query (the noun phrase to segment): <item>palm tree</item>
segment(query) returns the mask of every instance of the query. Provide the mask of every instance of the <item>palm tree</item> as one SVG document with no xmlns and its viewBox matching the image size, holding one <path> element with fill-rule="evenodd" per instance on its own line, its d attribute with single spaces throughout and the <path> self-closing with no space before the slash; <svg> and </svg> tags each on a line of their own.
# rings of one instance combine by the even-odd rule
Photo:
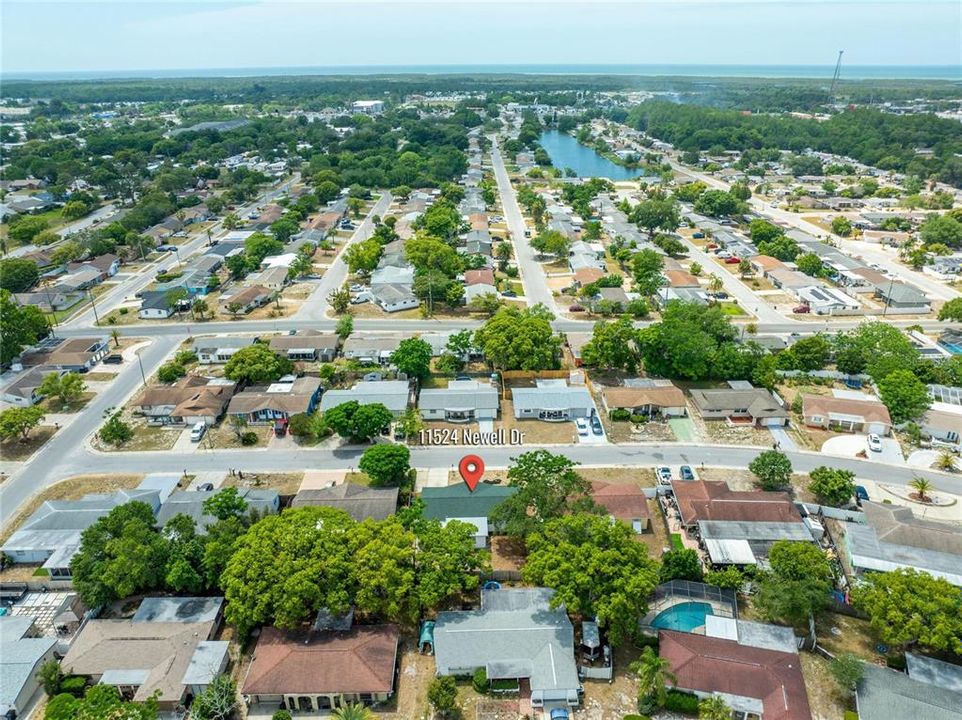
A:
<svg viewBox="0 0 962 720">
<path fill-rule="evenodd" d="M 933 489 L 933 483 L 924 477 L 916 476 L 908 485 L 917 491 L 919 500 L 924 501 L 928 500 L 927 493 Z"/>
<path fill-rule="evenodd" d="M 110 334 L 111 338 L 115 341 L 115 347 L 119 348 L 119 341 L 120 333 L 118 329 L 113 329 Z"/>
<path fill-rule="evenodd" d="M 653 703 L 659 707 L 663 707 L 667 698 L 667 682 L 676 682 L 676 677 L 670 670 L 670 663 L 667 659 L 659 657 L 648 645 L 644 650 L 639 661 L 633 662 L 629 667 L 630 671 L 638 676 L 639 682 L 639 702 Z"/>
<path fill-rule="evenodd" d="M 373 712 L 362 704 L 353 704 L 334 710 L 333 717 L 339 720 L 375 720 L 375 716 Z"/>
<path fill-rule="evenodd" d="M 191 307 L 192 314 L 196 313 L 197 316 L 202 320 L 204 320 L 205 316 L 209 309 L 209 305 L 205 299 L 201 298 L 196 298 Z"/>
<path fill-rule="evenodd" d="M 958 468 L 956 456 L 950 451 L 944 450 L 939 455 L 935 462 L 936 469 L 948 472 L 955 472 Z"/>
<path fill-rule="evenodd" d="M 722 698 L 716 695 L 713 695 L 700 702 L 698 707 L 699 715 L 699 720 L 731 720 L 732 711 Z"/>
</svg>

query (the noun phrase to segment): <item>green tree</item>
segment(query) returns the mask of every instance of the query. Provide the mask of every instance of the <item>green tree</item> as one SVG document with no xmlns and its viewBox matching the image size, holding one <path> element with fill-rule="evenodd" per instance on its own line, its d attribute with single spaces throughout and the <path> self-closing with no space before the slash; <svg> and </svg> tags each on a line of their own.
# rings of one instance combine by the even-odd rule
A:
<svg viewBox="0 0 962 720">
<path fill-rule="evenodd" d="M 760 219 L 750 221 L 749 228 L 750 237 L 753 243 L 757 245 L 761 243 L 769 243 L 784 234 L 784 230 L 768 221 Z"/>
<path fill-rule="evenodd" d="M 501 371 L 518 369 L 529 370 L 552 369 L 559 366 L 561 340 L 551 328 L 550 319 L 542 305 L 531 308 L 512 307 L 500 308 L 474 335 L 474 342 L 493 366 Z"/>
<path fill-rule="evenodd" d="M 651 712 L 655 709 L 665 705 L 667 698 L 667 684 L 676 682 L 676 676 L 671 671 L 671 665 L 670 661 L 659 656 L 650 646 L 646 646 L 643 651 L 639 660 L 632 662 L 629 666 L 629 671 L 637 676 L 639 681 L 638 697 L 639 709 L 643 712 Z"/>
<path fill-rule="evenodd" d="M 58 694 L 61 690 L 61 686 L 64 676 L 61 671 L 59 662 L 54 659 L 50 659 L 41 664 L 39 668 L 36 676 L 48 697 L 52 697 Z"/>
<path fill-rule="evenodd" d="M 248 503 L 239 493 L 236 488 L 230 487 L 219 490 L 213 495 L 204 500 L 202 507 L 205 514 L 215 517 L 218 521 L 222 521 L 243 516 L 248 511 Z"/>
<path fill-rule="evenodd" d="M 932 401 L 926 385 L 910 370 L 905 369 L 894 371 L 878 382 L 879 397 L 888 409 L 893 422 L 897 425 L 909 421 L 918 420 L 928 409 Z"/>
<path fill-rule="evenodd" d="M 843 237 L 848 237 L 852 232 L 852 224 L 847 218 L 840 216 L 833 218 L 831 225 L 832 232 Z"/>
<path fill-rule="evenodd" d="M 524 453 L 515 459 L 507 474 L 509 485 L 519 490 L 495 507 L 490 516 L 492 524 L 512 536 L 523 538 L 542 527 L 547 521 L 576 510 L 595 509 L 590 497 L 591 485 L 575 469 L 575 463 L 562 455 L 555 455 L 545 450 L 536 450 Z"/>
<path fill-rule="evenodd" d="M 703 578 L 703 568 L 697 552 L 689 548 L 675 550 L 670 550 L 664 553 L 661 559 L 661 565 L 659 573 L 660 582 L 666 582 L 676 579 L 680 579 L 701 582 Z"/>
<path fill-rule="evenodd" d="M 861 658 L 853 653 L 846 652 L 838 655 L 830 664 L 829 670 L 833 678 L 846 695 L 850 695 L 856 688 L 864 673 L 864 664 Z"/>
<path fill-rule="evenodd" d="M 224 376 L 236 382 L 258 383 L 273 382 L 293 371 L 293 364 L 289 359 L 274 352 L 268 345 L 261 343 L 254 343 L 239 350 L 229 359 L 224 368 Z"/>
<path fill-rule="evenodd" d="M 820 257 L 814 253 L 805 253 L 798 256 L 795 261 L 799 271 L 813 277 L 819 277 L 823 274 L 824 268 Z"/>
<path fill-rule="evenodd" d="M 433 350 L 430 344 L 422 339 L 416 337 L 402 340 L 395 351 L 390 356 L 391 363 L 401 372 L 422 382 L 430 375 L 430 365 L 433 354 Z"/>
<path fill-rule="evenodd" d="M 417 539 L 416 576 L 416 596 L 422 610 L 436 608 L 451 598 L 476 591 L 481 574 L 490 571 L 488 564 L 488 553 L 475 547 L 476 528 L 471 524 L 453 519 L 444 524 L 437 520 L 421 519 L 413 522 L 412 527 Z"/>
<path fill-rule="evenodd" d="M 56 397 L 63 406 L 80 398 L 86 389 L 86 385 L 80 373 L 68 372 L 61 376 L 56 373 L 51 373 L 45 376 L 39 389 L 40 393 L 46 397 Z"/>
<path fill-rule="evenodd" d="M 47 319 L 39 308 L 35 306 L 22 306 L 15 302 L 11 293 L 6 290 L 0 290 L 0 363 L 7 364 L 19 354 L 24 348 L 35 344 L 50 333 L 50 327 Z"/>
<path fill-rule="evenodd" d="M 107 420 L 98 432 L 98 436 L 103 442 L 117 446 L 122 445 L 134 437 L 134 433 L 133 428 L 123 420 L 120 412 L 117 412 Z"/>
<path fill-rule="evenodd" d="M 962 589 L 952 585 L 945 579 L 933 577 L 927 573 L 908 569 L 899 569 L 889 572 L 872 573 L 865 576 L 865 582 L 852 589 L 853 604 L 869 616 L 871 625 L 884 643 L 904 647 L 918 646 L 932 651 L 962 654 L 962 614 L 958 611 L 962 603 Z"/>
<path fill-rule="evenodd" d="M 334 710 L 332 717 L 336 718 L 336 720 L 375 720 L 376 716 L 371 710 L 362 704 L 358 703 L 354 703 Z"/>
<path fill-rule="evenodd" d="M 371 485 L 376 487 L 404 485 L 410 468 L 410 451 L 406 446 L 393 444 L 377 444 L 365 450 L 357 466 L 371 478 Z"/>
<path fill-rule="evenodd" d="M 639 333 L 639 344 L 646 369 L 650 374 L 664 377 L 695 380 L 708 378 L 716 364 L 716 357 L 723 346 L 732 344 L 738 333 L 718 306 L 709 307 L 687 302 L 670 302 L 663 311 L 661 322 L 654 323 Z"/>
<path fill-rule="evenodd" d="M 342 340 L 344 340 L 350 336 L 353 331 L 353 318 L 350 316 L 344 316 L 338 320 L 335 331 L 338 337 Z"/>
<path fill-rule="evenodd" d="M 172 383 L 186 375 L 186 368 L 181 364 L 175 361 L 171 361 L 161 365 L 158 369 L 157 374 L 157 379 L 162 383 Z"/>
<path fill-rule="evenodd" d="M 28 439 L 30 431 L 39 425 L 45 418 L 45 412 L 38 405 L 29 407 L 11 407 L 0 412 L 0 438 L 6 440 L 19 439 L 20 442 L 24 442 Z"/>
<path fill-rule="evenodd" d="M 854 473 L 850 471 L 832 468 L 825 466 L 819 466 L 811 471 L 809 489 L 815 496 L 819 503 L 837 507 L 850 502 L 855 492 Z"/>
<path fill-rule="evenodd" d="M 705 573 L 704 580 L 706 584 L 738 591 L 744 586 L 744 577 L 741 572 L 737 567 L 729 565 L 720 570 L 713 570 Z"/>
<path fill-rule="evenodd" d="M 916 476 L 909 482 L 909 486 L 915 490 L 920 500 L 927 501 L 929 498 L 928 494 L 934 487 L 933 483 L 926 478 L 920 476 Z"/>
<path fill-rule="evenodd" d="M 698 705 L 698 714 L 699 720 L 731 720 L 732 714 L 732 710 L 726 703 L 723 698 L 717 695 L 712 695 L 701 700 Z"/>
<path fill-rule="evenodd" d="M 382 404 L 378 403 L 362 405 L 353 400 L 333 407 L 324 412 L 322 419 L 325 425 L 342 437 L 351 439 L 358 442 L 368 440 L 380 434 L 381 430 L 388 426 L 393 418 L 393 414 Z"/>
<path fill-rule="evenodd" d="M 437 714 L 444 718 L 458 715 L 457 688 L 456 680 L 452 675 L 433 678 L 427 689 L 427 699 Z"/>
<path fill-rule="evenodd" d="M 464 259 L 453 247 L 437 237 L 425 236 L 421 235 L 407 241 L 404 246 L 406 259 L 419 271 L 428 270 L 437 270 L 449 278 L 453 278 L 464 269 Z"/>
<path fill-rule="evenodd" d="M 556 517 L 527 537 L 528 557 L 522 572 L 525 583 L 554 589 L 553 605 L 563 604 L 568 612 L 585 617 L 597 617 L 612 644 L 621 645 L 637 636 L 638 619 L 647 613 L 647 597 L 658 583 L 657 563 L 648 556 L 647 548 L 635 540 L 632 529 L 601 514 L 576 514 Z"/>
<path fill-rule="evenodd" d="M 16 293 L 28 291 L 36 284 L 39 278 L 39 271 L 36 263 L 28 259 L 15 257 L 0 260 L 0 289 Z"/>
<path fill-rule="evenodd" d="M 10 238 L 24 244 L 31 242 L 35 237 L 48 228 L 49 224 L 47 220 L 41 217 L 35 216 L 24 216 L 15 221 L 11 221 L 8 233 Z"/>
<path fill-rule="evenodd" d="M 163 587 L 168 551 L 167 543 L 156 530 L 153 509 L 146 503 L 134 501 L 117 507 L 83 531 L 79 548 L 70 565 L 74 586 L 87 607 L 95 608 L 146 590 L 153 590 Z"/>
<path fill-rule="evenodd" d="M 919 237 L 925 245 L 942 244 L 952 248 L 962 247 L 962 221 L 951 214 L 930 214 L 919 228 Z"/>
<path fill-rule="evenodd" d="M 44 720 L 103 720 L 107 717 L 111 720 L 158 720 L 158 706 L 156 694 L 143 703 L 125 701 L 116 687 L 109 685 L 99 684 L 88 688 L 83 698 L 78 698 L 71 694 L 63 693 L 52 698 L 44 711 Z"/>
<path fill-rule="evenodd" d="M 941 322 L 948 320 L 957 322 L 962 321 L 962 296 L 945 302 L 939 311 L 938 318 Z"/>
<path fill-rule="evenodd" d="M 758 485 L 764 490 L 781 490 L 789 485 L 792 472 L 792 466 L 790 461 L 784 453 L 774 450 L 769 450 L 761 453 L 749 464 L 749 470 L 756 476 Z"/>
<path fill-rule="evenodd" d="M 664 257 L 655 250 L 647 248 L 635 254 L 632 258 L 632 274 L 638 292 L 645 296 L 654 295 L 665 282 L 662 272 L 664 265 Z"/>
<path fill-rule="evenodd" d="M 674 232 L 681 223 L 677 202 L 671 198 L 652 198 L 641 201 L 633 208 L 630 217 L 631 221 L 644 228 L 652 237 L 657 230 L 663 230 L 667 232 Z"/>
<path fill-rule="evenodd" d="M 265 257 L 280 254 L 283 250 L 283 243 L 276 239 L 261 232 L 256 232 L 246 238 L 244 242 L 244 253 L 248 259 L 251 266 L 257 268 Z"/>
<path fill-rule="evenodd" d="M 814 544 L 780 540 L 773 545 L 768 556 L 772 569 L 758 580 L 758 591 L 755 596 L 755 605 L 767 619 L 784 621 L 802 627 L 811 616 L 819 614 L 827 607 L 832 586 L 832 571 L 828 559 L 820 548 Z"/>
<path fill-rule="evenodd" d="M 238 700 L 236 683 L 230 676 L 221 674 L 216 676 L 195 698 L 190 710 L 190 716 L 192 720 L 225 720 L 234 716 Z"/>
<path fill-rule="evenodd" d="M 786 262 L 794 261 L 801 254 L 801 250 L 797 242 L 785 235 L 779 234 L 769 241 L 758 242 L 757 246 L 759 254 L 773 257 Z"/>
<path fill-rule="evenodd" d="M 348 246 L 344 252 L 344 258 L 351 273 L 370 273 L 376 268 L 384 248 L 375 236 L 359 242 L 355 242 Z"/>
<path fill-rule="evenodd" d="M 582 351 L 582 357 L 584 364 L 590 367 L 599 367 L 609 369 L 622 369 L 633 374 L 637 371 L 642 356 L 637 345 L 638 333 L 630 319 L 624 317 L 612 322 L 597 322 L 594 327 L 591 340 L 586 343 Z"/>
<path fill-rule="evenodd" d="M 556 230 L 547 230 L 540 233 L 530 240 L 530 246 L 542 254 L 548 254 L 560 256 L 567 256 L 571 243 L 568 237 Z"/>
<path fill-rule="evenodd" d="M 342 314 L 348 311 L 351 298 L 350 291 L 345 286 L 330 292 L 327 299 L 333 311 L 337 314 Z"/>
</svg>

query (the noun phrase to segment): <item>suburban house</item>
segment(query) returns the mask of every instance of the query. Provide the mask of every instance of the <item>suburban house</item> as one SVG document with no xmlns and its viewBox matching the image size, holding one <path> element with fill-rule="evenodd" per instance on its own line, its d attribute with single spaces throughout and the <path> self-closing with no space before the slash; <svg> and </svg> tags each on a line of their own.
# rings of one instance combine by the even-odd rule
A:
<svg viewBox="0 0 962 720">
<path fill-rule="evenodd" d="M 447 388 L 430 388 L 421 390 L 418 405 L 422 418 L 426 420 L 442 420 L 452 422 L 472 422 L 480 420 L 493 420 L 497 418 L 500 406 L 498 392 L 490 383 L 471 380 L 449 380 Z"/>
<path fill-rule="evenodd" d="M 640 381 L 638 385 L 633 384 L 617 387 L 603 387 L 602 398 L 607 411 L 620 410 L 627 410 L 633 415 L 641 415 L 651 417 L 682 417 L 687 415 L 687 404 L 683 391 L 669 381 Z"/>
<path fill-rule="evenodd" d="M 562 422 L 581 417 L 588 417 L 595 407 L 586 386 L 569 386 L 564 379 L 550 380 L 538 379 L 535 388 L 511 388 L 514 415 L 516 419 L 533 419 Z"/>
<path fill-rule="evenodd" d="M 50 289 L 49 291 L 41 289 L 33 292 L 15 293 L 14 298 L 20 306 L 35 306 L 46 312 L 51 312 L 63 309 L 71 306 L 75 304 L 81 299 L 80 295 L 72 294 L 68 294 L 62 291 Z"/>
<path fill-rule="evenodd" d="M 54 652 L 57 645 L 57 639 L 50 636 L 40 636 L 34 626 L 34 617 L 19 615 L 2 615 L 0 619 L 0 676 L 3 680 L 0 684 L 0 717 L 7 718 L 29 717 L 28 710 L 31 706 L 31 701 L 40 684 L 38 673 L 40 666 L 46 662 L 54 659 Z"/>
<path fill-rule="evenodd" d="M 319 506 L 330 507 L 345 511 L 358 523 L 368 518 L 379 521 L 393 515 L 397 508 L 399 488 L 395 487 L 374 488 L 346 482 L 323 488 L 313 489 L 301 489 L 294 498 L 291 507 Z"/>
<path fill-rule="evenodd" d="M 303 330 L 291 335 L 280 335 L 272 336 L 269 340 L 269 346 L 277 353 L 293 361 L 324 362 L 332 362 L 336 356 L 339 342 L 337 335 L 330 333 L 324 333 L 313 330 Z"/>
<path fill-rule="evenodd" d="M 71 578 L 69 566 L 72 558 L 79 548 L 81 533 L 116 507 L 133 501 L 144 502 L 151 506 L 156 514 L 161 504 L 161 493 L 155 489 L 143 487 L 130 490 L 121 490 L 107 494 L 89 494 L 78 500 L 47 500 L 29 516 L 0 548 L 15 564 L 41 564 L 53 579 Z"/>
<path fill-rule="evenodd" d="M 797 650 L 790 652 L 745 644 L 737 639 L 663 630 L 659 634 L 659 655 L 670 662 L 670 670 L 675 677 L 674 686 L 680 690 L 692 692 L 700 697 L 720 695 L 731 708 L 744 717 L 757 717 L 766 720 L 809 720 L 812 716 Z"/>
<path fill-rule="evenodd" d="M 346 402 L 355 401 L 362 405 L 377 403 L 382 404 L 390 410 L 395 417 L 400 417 L 407 409 L 410 397 L 409 383 L 404 380 L 373 380 L 357 382 L 351 389 L 328 390 L 321 398 L 321 410 L 324 411 Z"/>
<path fill-rule="evenodd" d="M 682 527 L 691 534 L 697 528 L 700 541 L 714 564 L 757 565 L 758 558 L 766 556 L 772 544 L 778 540 L 812 542 L 813 536 L 788 494 L 784 492 L 754 491 L 732 491 L 724 481 L 692 481 L 672 480 L 673 499 Z"/>
<path fill-rule="evenodd" d="M 889 571 L 901 568 L 908 568 L 926 572 L 935 577 L 943 578 L 955 586 L 962 587 L 962 529 L 957 525 L 917 518 L 909 507 L 863 501 L 862 505 L 866 523 L 845 523 L 844 543 L 839 543 L 848 557 L 850 564 L 857 574 L 867 571 Z"/>
<path fill-rule="evenodd" d="M 107 338 L 77 337 L 63 339 L 50 337 L 46 339 L 33 348 L 22 353 L 19 358 L 13 360 L 11 367 L 15 370 L 20 370 L 26 367 L 45 366 L 58 370 L 85 373 L 110 352 Z"/>
<path fill-rule="evenodd" d="M 749 261 L 756 273 L 760 273 L 763 277 L 767 277 L 770 272 L 776 270 L 789 270 L 788 266 L 784 263 L 776 258 L 765 255 L 756 255 L 749 258 Z"/>
<path fill-rule="evenodd" d="M 88 269 L 93 269 L 99 273 L 98 283 L 117 274 L 121 263 L 120 258 L 112 254 L 105 254 L 92 258 L 67 264 L 67 272 L 72 273 Z"/>
<path fill-rule="evenodd" d="M 258 337 L 246 336 L 214 336 L 212 337 L 199 338 L 194 341 L 192 349 L 197 356 L 199 364 L 220 364 L 228 362 L 238 350 L 248 347 L 258 341 Z"/>
<path fill-rule="evenodd" d="M 812 286 L 812 278 L 809 276 L 797 271 L 786 268 L 782 269 L 768 270 L 767 276 L 774 286 L 787 291 L 791 294 L 795 294 L 799 289 Z"/>
<path fill-rule="evenodd" d="M 899 282 L 886 281 L 875 285 L 874 292 L 876 299 L 886 307 L 890 312 L 919 313 L 923 314 L 928 312 L 930 308 L 930 302 L 923 292 L 914 286 Z"/>
<path fill-rule="evenodd" d="M 383 337 L 355 334 L 343 341 L 342 355 L 345 359 L 354 360 L 361 363 L 385 365 L 389 364 L 391 355 L 398 347 L 402 338 L 401 336 L 381 336 Z"/>
<path fill-rule="evenodd" d="M 648 529 L 650 522 L 650 512 L 646 495 L 640 488 L 634 485 L 619 483 L 607 483 L 595 480 L 592 484 L 592 497 L 594 501 L 608 512 L 609 516 L 625 523 L 638 535 Z"/>
<path fill-rule="evenodd" d="M 132 406 L 137 412 L 146 417 L 149 425 L 178 425 L 191 426 L 201 421 L 210 427 L 222 416 L 237 388 L 234 382 L 221 378 L 211 378 L 194 375 L 187 375 L 171 385 L 156 385 L 146 388 L 137 399 L 133 401 Z"/>
<path fill-rule="evenodd" d="M 157 524 L 162 527 L 173 517 L 179 514 L 185 514 L 195 520 L 198 534 L 205 534 L 207 527 L 217 522 L 216 518 L 204 512 L 203 506 L 205 501 L 217 494 L 218 490 L 173 491 L 161 506 L 157 514 Z M 278 512 L 280 508 L 280 495 L 274 490 L 251 488 L 237 488 L 239 497 L 246 502 L 248 511 L 255 511 L 261 516 Z"/>
<path fill-rule="evenodd" d="M 243 416 L 250 424 L 277 423 L 285 425 L 293 414 L 310 414 L 316 409 L 322 390 L 319 379 L 310 377 L 296 378 L 292 376 L 286 376 L 278 381 L 265 386 L 251 386 L 233 396 L 227 410 L 229 415 Z"/>
<path fill-rule="evenodd" d="M 369 293 L 372 300 L 383 310 L 390 313 L 419 307 L 420 302 L 411 289 L 411 285 L 398 283 L 384 283 L 371 286 Z"/>
<path fill-rule="evenodd" d="M 576 665 L 573 627 L 563 606 L 552 609 L 550 603 L 554 591 L 544 588 L 506 588 L 494 590 L 482 590 L 480 610 L 439 612 L 433 630 L 433 645 L 438 675 L 469 675 L 483 667 L 489 680 L 527 682 L 532 707 L 541 708 L 547 705 L 578 707 L 580 682 Z"/>
<path fill-rule="evenodd" d="M 579 288 L 593 283 L 605 276 L 605 273 L 600 269 L 592 267 L 580 269 L 573 274 L 574 280 L 574 285 Z"/>
<path fill-rule="evenodd" d="M 828 429 L 889 435 L 892 424 L 889 412 L 885 405 L 872 396 L 842 391 L 840 396 L 828 396 L 807 394 L 803 396 L 803 417 L 806 425 Z"/>
<path fill-rule="evenodd" d="M 789 414 L 778 399 L 769 391 L 763 388 L 753 388 L 750 383 L 732 381 L 729 388 L 719 389 L 692 389 L 690 393 L 694 404 L 704 420 L 724 419 L 733 424 L 750 424 L 763 427 L 774 426 L 784 426 L 788 424 Z"/>
<path fill-rule="evenodd" d="M 960 439 L 962 439 L 962 406 L 937 401 L 932 404 L 920 423 L 923 435 L 938 443 L 950 446 L 956 449 L 960 448 Z"/>
<path fill-rule="evenodd" d="M 487 547 L 490 533 L 497 530 L 491 523 L 490 515 L 494 508 L 517 491 L 515 487 L 482 483 L 478 484 L 472 492 L 462 483 L 441 487 L 425 487 L 420 494 L 424 505 L 423 516 L 428 519 L 436 519 L 446 523 L 451 520 L 457 520 L 476 526 L 475 545 L 480 548 Z"/>
<path fill-rule="evenodd" d="M 85 624 L 77 635 L 61 664 L 64 672 L 89 678 L 94 683 L 114 686 L 137 702 L 143 702 L 156 694 L 160 710 L 171 711 L 185 704 L 202 691 L 227 667 L 229 642 L 211 640 L 219 626 L 222 598 L 165 598 L 138 619 L 139 609 L 132 619 L 91 619 Z"/>
<path fill-rule="evenodd" d="M 222 313 L 233 315 L 230 308 L 240 307 L 237 311 L 241 314 L 248 314 L 253 310 L 270 302 L 273 296 L 272 291 L 260 285 L 255 285 L 243 288 L 234 293 L 227 296 L 221 296 L 219 306 Z"/>
<path fill-rule="evenodd" d="M 289 272 L 288 268 L 281 266 L 273 266 L 265 269 L 247 278 L 248 283 L 254 285 L 258 285 L 274 292 L 279 292 L 285 288 L 289 282 Z"/>
<path fill-rule="evenodd" d="M 708 305 L 708 295 L 705 290 L 698 288 L 691 288 L 685 287 L 677 288 L 666 286 L 658 289 L 654 299 L 660 306 L 665 307 L 669 303 L 675 301 L 694 303 L 701 305 Z"/>
<path fill-rule="evenodd" d="M 927 720 L 961 720 L 962 712 L 962 670 L 959 666 L 928 657 L 906 652 L 906 673 L 864 662 L 862 677 L 857 686 L 855 699 L 858 716 L 861 720 L 889 720 L 893 718 L 923 718 Z"/>
<path fill-rule="evenodd" d="M 39 392 L 40 387 L 46 377 L 51 374 L 61 375 L 62 373 L 54 368 L 43 366 L 36 366 L 28 369 L 13 381 L 4 387 L 2 398 L 5 402 L 21 407 L 29 407 L 40 401 L 43 397 Z"/>
<path fill-rule="evenodd" d="M 146 291 L 141 294 L 141 304 L 138 310 L 138 317 L 141 319 L 167 319 L 175 312 L 175 308 L 170 303 L 166 292 L 154 291 Z"/>
<path fill-rule="evenodd" d="M 666 270 L 663 274 L 669 286 L 677 288 L 681 287 L 694 288 L 699 288 L 700 284 L 697 277 L 688 271 L 680 270 Z"/>
<path fill-rule="evenodd" d="M 304 632 L 289 632 L 266 626 L 261 631 L 250 667 L 240 690 L 259 711 L 268 712 L 281 709 L 297 712 L 325 712 L 358 703 L 368 706 L 386 702 L 393 694 L 396 674 L 399 631 L 396 625 L 357 626 L 345 629 Z"/>
<path fill-rule="evenodd" d="M 801 303 L 808 306 L 812 312 L 818 315 L 857 312 L 860 308 L 859 302 L 839 289 L 820 285 L 811 285 L 796 290 L 795 295 Z"/>
<path fill-rule="evenodd" d="M 99 284 L 104 277 L 104 273 L 98 269 L 84 266 L 58 278 L 56 288 L 59 292 L 73 293 L 87 289 Z"/>
</svg>

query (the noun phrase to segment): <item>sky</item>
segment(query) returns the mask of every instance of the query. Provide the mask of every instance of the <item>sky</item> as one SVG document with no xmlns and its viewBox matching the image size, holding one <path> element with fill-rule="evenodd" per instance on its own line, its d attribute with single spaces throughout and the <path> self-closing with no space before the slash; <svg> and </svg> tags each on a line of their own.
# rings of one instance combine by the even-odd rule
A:
<svg viewBox="0 0 962 720">
<path fill-rule="evenodd" d="M 194 0 L 190 2 L 143 0 L 62 1 L 42 0 L 1 0 L 0 5 L 0 71 L 7 75 L 33 72 L 388 65 L 587 64 L 833 65 L 841 48 L 849 65 L 962 65 L 962 3 L 957 0 L 746 0 L 578 2 L 564 0 L 517 2 L 438 0 L 414 3 L 397 0 Z"/>
</svg>

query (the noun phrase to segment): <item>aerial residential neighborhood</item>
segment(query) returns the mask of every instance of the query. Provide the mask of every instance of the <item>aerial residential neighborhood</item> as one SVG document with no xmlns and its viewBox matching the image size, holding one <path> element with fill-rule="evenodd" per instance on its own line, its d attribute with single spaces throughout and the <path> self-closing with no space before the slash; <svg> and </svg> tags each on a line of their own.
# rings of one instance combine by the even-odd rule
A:
<svg viewBox="0 0 962 720">
<path fill-rule="evenodd" d="M 349 720 L 962 720 L 962 95 L 958 83 L 958 12 L 947 3 L 899 4 L 683 3 L 556 4 L 529 26 L 528 7 L 433 3 L 429 39 L 423 7 L 407 3 L 213 3 L 189 9 L 162 3 L 14 3 L 5 14 L 0 150 L 0 717 L 40 720 L 291 720 L 318 716 Z M 504 65 L 499 42 L 535 64 Z M 180 71 L 159 54 L 158 39 L 186 63 Z M 603 20 L 610 43 L 587 31 Z M 763 65 L 737 48 L 763 49 Z M 685 53 L 664 43 L 686 37 Z"/>
</svg>

